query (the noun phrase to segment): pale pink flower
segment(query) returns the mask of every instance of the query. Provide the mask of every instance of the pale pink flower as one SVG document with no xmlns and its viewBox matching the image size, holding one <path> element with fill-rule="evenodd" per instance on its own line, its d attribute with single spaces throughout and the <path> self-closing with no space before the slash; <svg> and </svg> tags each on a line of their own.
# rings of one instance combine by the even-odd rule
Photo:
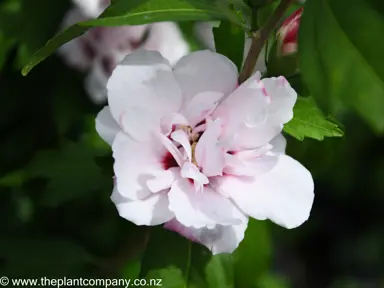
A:
<svg viewBox="0 0 384 288">
<path fill-rule="evenodd" d="M 93 18 L 97 18 L 105 9 L 110 4 L 110 0 L 72 0 L 75 5 L 81 10 L 83 15 L 86 17 Z"/>
<path fill-rule="evenodd" d="M 293 116 L 292 109 L 298 96 L 284 77 L 260 79 L 259 72 L 238 87 L 238 71 L 231 61 L 222 55 L 206 50 L 192 53 L 184 57 L 173 67 L 158 53 L 140 49 L 127 56 L 115 69 L 107 84 L 109 106 L 104 107 L 96 119 L 96 128 L 101 137 L 112 146 L 114 160 L 115 186 L 111 198 L 115 204 L 120 216 L 138 225 L 156 225 L 165 224 L 164 226 L 208 247 L 214 254 L 234 251 L 243 239 L 249 216 L 261 220 L 268 219 L 286 228 L 295 228 L 308 219 L 314 197 L 314 185 L 310 172 L 298 162 L 285 154 L 285 140 L 281 133 L 283 127 Z"/>
<path fill-rule="evenodd" d="M 190 50 L 188 45 L 184 39 L 180 30 L 176 24 L 171 22 L 160 22 L 149 25 L 122 26 L 120 27 L 99 27 L 91 29 L 83 35 L 71 41 L 60 48 L 59 52 L 69 65 L 81 71 L 85 72 L 89 71 L 86 81 L 86 89 L 95 103 L 104 103 L 106 100 L 106 83 L 116 65 L 128 54 L 136 49 L 141 48 L 148 50 L 158 51 L 172 63 L 175 63 Z M 64 28 L 81 21 L 85 21 L 98 16 L 108 5 L 109 1 L 101 0 L 75 0 L 73 1 L 80 6 L 71 9 L 62 23 Z"/>
</svg>

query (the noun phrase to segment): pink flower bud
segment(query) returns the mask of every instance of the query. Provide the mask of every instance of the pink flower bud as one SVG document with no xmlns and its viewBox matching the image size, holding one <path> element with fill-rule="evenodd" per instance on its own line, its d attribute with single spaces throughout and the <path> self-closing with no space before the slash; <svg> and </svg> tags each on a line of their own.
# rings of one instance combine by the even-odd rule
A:
<svg viewBox="0 0 384 288">
<path fill-rule="evenodd" d="M 303 11 L 302 7 L 297 10 L 284 21 L 279 29 L 277 33 L 278 41 L 278 48 L 279 46 L 278 52 L 284 56 L 293 54 L 297 52 L 298 43 L 298 34 L 301 16 Z"/>
</svg>

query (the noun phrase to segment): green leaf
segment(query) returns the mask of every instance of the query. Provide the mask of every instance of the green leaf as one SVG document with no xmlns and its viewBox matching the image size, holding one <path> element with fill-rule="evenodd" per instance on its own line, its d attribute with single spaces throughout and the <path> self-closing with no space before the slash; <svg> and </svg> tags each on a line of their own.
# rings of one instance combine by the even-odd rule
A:
<svg viewBox="0 0 384 288">
<path fill-rule="evenodd" d="M 109 7 L 106 10 L 98 19 L 83 22 L 83 26 L 110 26 L 133 25 L 144 24 L 165 21 L 203 21 L 227 19 L 245 28 L 243 23 L 239 21 L 237 14 L 229 9 L 228 4 L 229 1 L 223 0 L 148 0 L 133 0 L 129 1 L 120 1 Z"/>
<path fill-rule="evenodd" d="M 173 266 L 168 266 L 170 267 L 149 271 L 146 278 L 150 281 L 150 279 L 161 279 L 162 285 L 169 288 L 174 288 L 189 287 L 185 284 L 186 282 L 181 269 L 178 268 Z M 149 286 L 152 287 L 156 287 L 154 284 L 153 286 Z"/>
<path fill-rule="evenodd" d="M 145 24 L 154 22 L 169 21 L 198 21 L 221 20 L 227 19 L 243 27 L 244 23 L 239 23 L 239 19 L 236 14 L 229 9 L 226 1 L 220 0 L 215 1 L 209 0 L 131 0 L 129 1 L 118 1 L 114 3 L 97 19 L 78 23 L 72 26 L 60 33 L 50 40 L 39 50 L 32 56 L 29 62 L 21 71 L 24 76 L 28 74 L 31 69 L 57 50 L 62 45 L 86 32 L 89 28 L 97 26 L 110 26 L 133 25 Z"/>
<path fill-rule="evenodd" d="M 212 257 L 210 262 L 206 265 L 205 271 L 208 284 L 209 288 L 214 288 L 218 287 L 223 288 L 235 288 L 234 268 L 233 256 L 230 254 L 219 254 Z"/>
<path fill-rule="evenodd" d="M 52 1 L 48 0 L 37 0 L 31 1 L 27 0 L 11 1 L 7 0 L 0 11 L 0 26 L 6 36 L 18 42 L 22 47 L 21 55 L 18 55 L 19 59 L 19 67 L 25 64 L 26 59 L 32 56 L 33 52 L 46 42 L 52 34 L 56 33 L 63 18 L 65 12 L 68 8 L 68 2 L 63 0 Z"/>
<path fill-rule="evenodd" d="M 177 233 L 168 231 L 160 227 L 152 228 L 152 233 L 150 242 L 144 256 L 142 267 L 141 276 L 150 279 L 159 278 L 163 279 L 162 286 L 169 288 L 218 288 L 234 288 L 234 263 L 232 254 L 221 254 L 213 256 L 210 251 L 201 245 L 191 242 Z"/>
<path fill-rule="evenodd" d="M 255 220 L 250 218 L 247 229 L 245 233 L 245 237 L 233 255 L 234 259 L 235 270 L 236 288 L 247 288 L 252 287 L 261 275 L 268 269 L 272 252 L 270 242 L 267 226 L 267 222 Z"/>
<path fill-rule="evenodd" d="M 6 61 L 9 50 L 12 48 L 15 42 L 14 39 L 8 38 L 0 30 L 0 71 L 5 62 Z"/>
<path fill-rule="evenodd" d="M 304 140 L 304 138 L 312 138 L 318 140 L 324 140 L 324 137 L 339 137 L 343 136 L 343 132 L 338 126 L 338 125 L 326 119 L 316 105 L 311 97 L 299 97 L 297 101 L 293 110 L 294 114 L 293 118 L 291 121 L 284 125 L 284 132 L 285 132 L 299 140 Z"/>
<path fill-rule="evenodd" d="M 258 281 L 257 280 L 256 287 L 259 288 L 288 288 L 289 286 L 287 282 L 284 278 L 280 277 L 277 275 L 267 273 L 267 274 L 262 275 Z"/>
<path fill-rule="evenodd" d="M 163 278 L 163 287 L 176 288 L 203 288 L 207 286 L 204 269 L 212 257 L 211 252 L 201 245 L 191 242 L 185 238 L 174 232 L 168 231 L 161 227 L 156 227 L 152 229 L 151 238 L 143 259 L 142 266 L 141 277 L 145 277 L 149 279 L 158 278 Z"/>
<path fill-rule="evenodd" d="M 136 278 L 139 276 L 141 267 L 141 259 L 135 259 L 131 261 L 130 261 L 125 265 L 124 266 L 120 274 L 120 275 L 125 277 L 126 278 Z"/>
<path fill-rule="evenodd" d="M 103 189 L 110 190 L 109 183 L 112 183 L 112 179 L 109 179 L 103 175 L 101 169 L 97 165 L 95 161 L 93 152 L 88 145 L 81 143 L 68 143 L 60 150 L 45 150 L 37 154 L 27 169 L 28 177 L 39 177 L 46 178 L 48 182 L 42 201 L 44 205 L 51 206 L 56 206 L 66 202 L 83 196 L 89 193 Z"/>
<path fill-rule="evenodd" d="M 27 236 L 25 237 L 10 237 L 2 238 L 0 242 L 0 256 L 8 262 L 3 272 L 8 276 L 27 277 L 38 277 L 44 276 L 55 277 L 72 276 L 83 276 L 87 266 L 96 260 L 81 246 L 74 242 L 66 241 L 62 239 L 47 239 Z"/>
<path fill-rule="evenodd" d="M 9 187 L 21 187 L 23 183 L 24 177 L 25 176 L 22 170 L 20 170 L 13 172 L 9 173 L 4 176 L 0 178 L 0 186 Z"/>
<path fill-rule="evenodd" d="M 245 39 L 245 33 L 243 29 L 227 21 L 221 21 L 220 26 L 216 28 L 213 28 L 213 30 L 215 41 L 216 52 L 226 56 L 235 64 L 240 72 L 242 66 L 244 49 Z"/>
<path fill-rule="evenodd" d="M 314 0 L 306 2 L 301 22 L 299 37 L 300 68 L 305 81 L 313 97 L 324 111 L 334 114 L 339 101 L 355 109 L 373 129 L 379 132 L 384 132 L 384 60 L 382 56 L 384 49 L 384 39 L 380 36 L 384 30 L 384 6 L 382 1 L 368 0 Z"/>
</svg>

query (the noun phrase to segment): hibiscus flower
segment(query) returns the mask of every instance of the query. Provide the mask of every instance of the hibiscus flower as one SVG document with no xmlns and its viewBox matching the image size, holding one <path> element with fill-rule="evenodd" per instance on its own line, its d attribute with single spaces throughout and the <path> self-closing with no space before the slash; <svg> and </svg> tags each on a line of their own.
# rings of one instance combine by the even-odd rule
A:
<svg viewBox="0 0 384 288">
<path fill-rule="evenodd" d="M 285 154 L 285 140 L 281 133 L 284 124 L 291 120 L 297 95 L 284 77 L 260 79 L 259 72 L 238 87 L 238 72 L 236 66 L 225 56 L 207 50 L 194 52 L 182 58 L 174 67 L 159 53 L 140 49 L 127 56 L 112 73 L 107 85 L 109 106 L 104 107 L 96 119 L 96 128 L 101 137 L 112 146 L 114 160 L 115 184 L 111 199 L 115 204 L 120 216 L 138 225 L 157 225 L 164 224 L 165 228 L 175 231 L 209 248 L 213 254 L 233 252 L 242 240 L 250 217 L 260 220 L 268 219 L 288 229 L 297 227 L 308 219 L 314 198 L 314 184 L 310 172 L 298 162 Z"/>
</svg>

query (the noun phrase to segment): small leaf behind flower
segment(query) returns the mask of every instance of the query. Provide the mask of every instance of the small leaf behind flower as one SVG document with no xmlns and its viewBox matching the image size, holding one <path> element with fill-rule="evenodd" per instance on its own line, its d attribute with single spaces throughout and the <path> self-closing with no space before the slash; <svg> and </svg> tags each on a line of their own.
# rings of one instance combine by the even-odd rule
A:
<svg viewBox="0 0 384 288">
<path fill-rule="evenodd" d="M 284 132 L 294 137 L 299 140 L 304 140 L 304 138 L 312 138 L 318 140 L 324 140 L 324 137 L 340 137 L 344 134 L 342 130 L 331 120 L 326 118 L 318 108 L 311 97 L 299 97 L 294 108 L 294 115 L 293 119 L 284 126 Z"/>
<path fill-rule="evenodd" d="M 227 21 L 221 21 L 220 26 L 213 28 L 214 35 L 215 41 L 216 52 L 226 56 L 233 62 L 234 62 L 239 70 L 240 71 L 242 66 L 244 49 L 245 39 L 245 33 L 243 29 Z"/>
</svg>

